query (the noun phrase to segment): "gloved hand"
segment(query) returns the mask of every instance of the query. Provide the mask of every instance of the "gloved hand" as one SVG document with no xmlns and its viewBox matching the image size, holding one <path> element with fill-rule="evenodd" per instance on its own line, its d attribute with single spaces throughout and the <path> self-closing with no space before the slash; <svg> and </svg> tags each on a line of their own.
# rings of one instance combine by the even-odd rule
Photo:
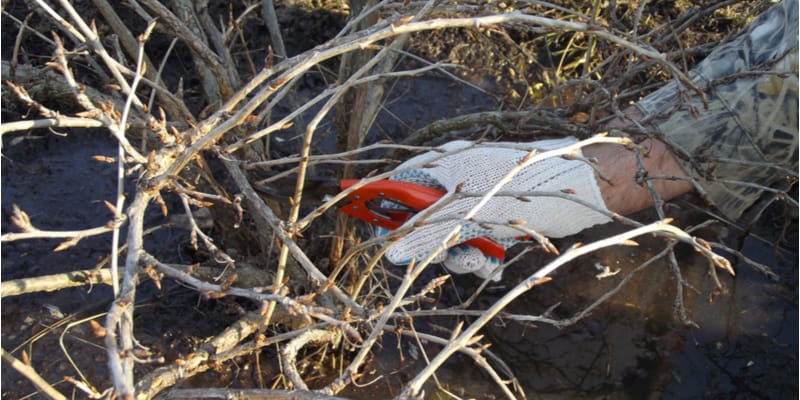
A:
<svg viewBox="0 0 800 400">
<path fill-rule="evenodd" d="M 502 188 L 500 192 L 553 192 L 571 189 L 576 197 L 592 205 L 595 209 L 563 198 L 538 196 L 528 196 L 528 202 L 509 196 L 495 197 L 483 206 L 472 221 L 465 222 L 459 231 L 460 243 L 476 237 L 486 236 L 507 248 L 517 243 L 516 237 L 524 236 L 523 232 L 508 225 L 508 221 L 525 221 L 524 226 L 548 237 L 561 238 L 597 224 L 609 222 L 610 218 L 596 210 L 607 211 L 592 168 L 584 162 L 554 157 L 531 164 L 516 175 L 513 180 Z M 466 149 L 474 144 L 466 141 L 453 141 L 440 148 L 452 154 L 436 159 L 442 153 L 428 152 L 410 159 L 398 167 L 420 166 L 415 169 L 400 173 L 392 178 L 444 189 L 451 193 L 460 185 L 459 191 L 467 193 L 485 193 L 490 189 L 528 154 L 527 150 L 509 148 L 510 143 L 502 143 L 503 147 L 493 147 L 490 143 Z M 406 265 L 413 259 L 421 261 L 433 252 L 459 223 L 462 216 L 480 201 L 480 197 L 468 197 L 452 201 L 426 217 L 421 211 L 403 226 L 412 226 L 424 218 L 428 223 L 415 229 L 394 243 L 385 254 L 388 260 L 395 264 Z M 455 273 L 473 273 L 482 278 L 490 276 L 503 260 L 487 257 L 477 248 L 457 245 L 440 254 L 433 262 L 444 262 L 445 267 Z M 522 144 L 526 149 L 534 147 L 542 151 L 557 149 L 578 142 L 573 137 Z M 499 281 L 502 274 L 496 273 L 492 280 Z M 447 194 L 441 201 L 449 200 Z"/>
</svg>

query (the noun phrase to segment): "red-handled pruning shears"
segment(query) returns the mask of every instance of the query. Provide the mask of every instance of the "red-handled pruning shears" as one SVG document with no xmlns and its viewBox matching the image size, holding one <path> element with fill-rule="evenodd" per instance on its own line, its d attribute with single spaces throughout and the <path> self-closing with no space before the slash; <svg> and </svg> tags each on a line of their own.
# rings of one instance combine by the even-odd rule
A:
<svg viewBox="0 0 800 400">
<path fill-rule="evenodd" d="M 341 211 L 368 223 L 391 230 L 397 229 L 415 214 L 432 205 L 444 195 L 446 191 L 404 181 L 381 180 L 371 182 L 351 192 L 346 198 L 350 201 L 340 208 Z M 487 237 L 477 237 L 458 244 L 475 247 L 481 251 L 484 255 L 496 258 L 502 262 L 505 257 L 505 248 Z M 342 179 L 340 183 L 340 189 L 345 190 L 361 181 L 357 179 Z M 386 202 L 390 202 L 392 207 L 386 207 Z"/>
</svg>

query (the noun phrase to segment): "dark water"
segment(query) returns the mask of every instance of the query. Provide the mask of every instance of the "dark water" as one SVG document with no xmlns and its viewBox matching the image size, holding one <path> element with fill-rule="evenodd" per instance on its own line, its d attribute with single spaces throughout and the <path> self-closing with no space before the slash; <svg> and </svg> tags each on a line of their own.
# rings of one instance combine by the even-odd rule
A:
<svg viewBox="0 0 800 400">
<path fill-rule="evenodd" d="M 771 256 L 771 246 L 749 239 L 744 246 L 745 253 L 772 266 L 782 277 L 782 282 L 773 282 L 742 263 L 736 263 L 736 279 L 720 275 L 729 292 L 710 299 L 713 288 L 706 260 L 692 253 L 678 252 L 684 278 L 700 292 L 685 290 L 685 304 L 690 317 L 700 327 L 684 327 L 673 312 L 676 281 L 666 261 L 657 262 L 640 272 L 614 297 L 575 325 L 561 330 L 543 325 L 533 329 L 514 324 L 489 328 L 495 349 L 513 368 L 531 398 L 570 395 L 591 398 L 785 398 L 797 392 L 797 254 L 783 253 L 781 257 Z M 588 277 L 592 265 L 578 265 L 554 275 L 557 288 L 541 295 L 531 293 L 511 308 L 520 313 L 562 301 L 567 305 L 587 304 L 621 279 L 623 274 L 649 256 L 647 249 L 613 249 L 597 254 L 600 260 L 624 271 L 604 283 Z"/>
<path fill-rule="evenodd" d="M 684 288 L 688 316 L 700 327 L 684 327 L 673 313 L 676 283 L 666 261 L 659 261 L 638 273 L 622 291 L 575 325 L 561 329 L 543 324 L 530 325 L 498 320 L 489 325 L 484 332 L 493 352 L 507 363 L 530 399 L 589 398 L 793 398 L 797 396 L 798 314 L 798 257 L 796 248 L 776 251 L 772 244 L 749 236 L 740 247 L 744 254 L 771 267 L 781 278 L 774 282 L 741 262 L 735 262 L 736 278 L 719 274 L 728 291 L 710 300 L 713 289 L 707 262 L 688 247 L 677 247 L 683 276 L 698 292 Z M 37 228 L 58 230 L 79 229 L 105 224 L 111 216 L 101 201 L 114 199 L 115 191 L 115 165 L 90 160 L 94 154 L 115 155 L 116 147 L 104 133 L 88 133 L 53 136 L 4 147 L 2 165 L 2 232 L 15 230 L 8 221 L 13 203 L 28 212 Z M 616 285 L 622 277 L 664 246 L 659 240 L 643 240 L 639 248 L 613 248 L 586 257 L 557 271 L 553 281 L 512 302 L 508 312 L 537 315 L 559 302 L 554 315 L 566 318 Z M 158 295 L 157 308 L 142 309 L 139 339 L 165 349 L 189 349 L 198 331 L 211 336 L 235 316 L 216 318 L 222 308 L 207 303 L 197 306 L 195 295 L 161 296 L 148 282 L 143 297 Z M 376 135 L 387 138 L 433 120 L 479 109 L 490 100 L 479 92 L 434 79 L 424 79 L 423 88 L 398 88 L 414 100 L 388 104 L 395 117 L 382 116 Z M 9 350 L 56 320 L 44 305 L 56 305 L 66 316 L 96 301 L 101 312 L 111 293 L 101 286 L 90 291 L 75 289 L 2 300 L 3 347 Z M 2 280 L 89 268 L 109 251 L 110 237 L 88 238 L 72 249 L 57 254 L 50 251 L 59 241 L 41 240 L 10 243 L 2 245 Z M 415 348 L 416 342 L 401 339 L 402 359 L 398 357 L 396 338 L 386 335 L 371 366 L 385 377 L 377 384 L 363 389 L 353 388 L 345 394 L 363 399 L 395 395 L 398 387 L 424 365 L 423 353 L 434 356 L 438 347 Z M 471 360 L 457 355 L 437 375 L 442 387 L 463 397 L 502 398 L 501 392 Z M 48 365 L 41 372 L 53 381 L 74 373 L 51 338 L 29 345 L 34 361 Z M 547 262 L 543 255 L 533 254 L 508 271 L 503 282 L 480 298 L 476 307 L 486 308 L 509 287 Z M 104 350 L 75 343 L 73 357 L 100 381 L 104 381 Z M 165 248 L 152 250 L 177 256 L 185 244 L 184 234 L 168 231 L 156 242 Z M 4 398 L 13 398 L 32 391 L 24 380 L 12 373 L 3 375 Z M 452 292 L 467 296 L 479 282 L 469 277 L 456 277 L 442 301 L 453 300 Z M 596 261 L 623 270 L 618 276 L 597 281 Z M 594 230 L 572 240 L 590 241 L 619 229 L 614 227 Z M 468 105 L 460 108 L 440 96 L 427 96 L 431 93 L 449 93 Z M 426 388 L 430 398 L 448 398 L 432 381 Z M 769 241 L 777 238 L 777 227 L 761 226 Z M 74 333 L 84 340 L 93 340 L 87 331 Z M 164 222 L 154 213 L 148 224 Z"/>
</svg>

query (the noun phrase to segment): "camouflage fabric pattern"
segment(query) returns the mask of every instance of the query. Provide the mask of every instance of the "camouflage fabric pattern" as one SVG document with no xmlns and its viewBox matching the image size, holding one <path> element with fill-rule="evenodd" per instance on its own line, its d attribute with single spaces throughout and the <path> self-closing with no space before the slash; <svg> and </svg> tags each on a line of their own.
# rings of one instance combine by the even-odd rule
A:
<svg viewBox="0 0 800 400">
<path fill-rule="evenodd" d="M 717 48 L 690 73 L 691 80 L 707 95 L 709 104 L 706 109 L 697 93 L 674 81 L 643 99 L 637 105 L 646 118 L 662 135 L 661 139 L 672 146 L 685 170 L 696 178 L 706 192 L 707 196 L 723 214 L 734 221 L 746 219 L 755 213 L 747 212 L 767 191 L 751 184 L 787 190 L 795 178 L 798 165 L 798 0 L 784 0 L 759 16 L 735 39 Z"/>
</svg>

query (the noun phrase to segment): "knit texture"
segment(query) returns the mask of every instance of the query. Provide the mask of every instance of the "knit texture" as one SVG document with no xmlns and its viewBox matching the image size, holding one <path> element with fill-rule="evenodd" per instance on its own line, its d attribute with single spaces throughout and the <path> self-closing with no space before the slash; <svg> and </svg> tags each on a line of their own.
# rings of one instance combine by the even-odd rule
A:
<svg viewBox="0 0 800 400">
<path fill-rule="evenodd" d="M 516 243 L 515 237 L 524 235 L 521 231 L 509 225 L 509 221 L 524 222 L 524 226 L 549 237 L 559 238 L 571 235 L 594 225 L 609 222 L 609 218 L 597 210 L 607 211 L 596 181 L 593 169 L 584 162 L 554 157 L 537 162 L 520 171 L 500 192 L 526 192 L 527 202 L 511 196 L 499 196 L 492 199 L 468 222 L 462 217 L 481 200 L 477 197 L 465 198 L 451 202 L 429 216 L 419 213 L 406 223 L 406 227 L 418 223 L 424 218 L 426 223 L 396 242 L 387 252 L 387 258 L 395 264 L 405 264 L 414 259 L 420 261 L 444 243 L 445 236 L 460 224 L 460 243 L 476 237 L 489 237 L 507 248 Z M 449 154 L 440 159 L 441 153 L 429 152 L 406 161 L 399 168 L 419 166 L 411 171 L 399 174 L 393 178 L 442 188 L 452 194 L 460 184 L 462 193 L 485 193 L 492 188 L 535 147 L 541 152 L 576 143 L 574 137 L 523 144 L 502 143 L 477 145 L 467 141 L 450 142 L 440 148 Z M 433 261 L 444 261 L 447 268 L 456 273 L 474 273 L 484 277 L 503 261 L 489 259 L 473 248 L 463 246 L 450 249 Z M 536 192 L 563 192 L 566 196 L 580 199 L 593 206 L 589 207 L 564 198 L 537 195 Z M 448 201 L 448 196 L 444 196 L 433 208 Z"/>
</svg>

